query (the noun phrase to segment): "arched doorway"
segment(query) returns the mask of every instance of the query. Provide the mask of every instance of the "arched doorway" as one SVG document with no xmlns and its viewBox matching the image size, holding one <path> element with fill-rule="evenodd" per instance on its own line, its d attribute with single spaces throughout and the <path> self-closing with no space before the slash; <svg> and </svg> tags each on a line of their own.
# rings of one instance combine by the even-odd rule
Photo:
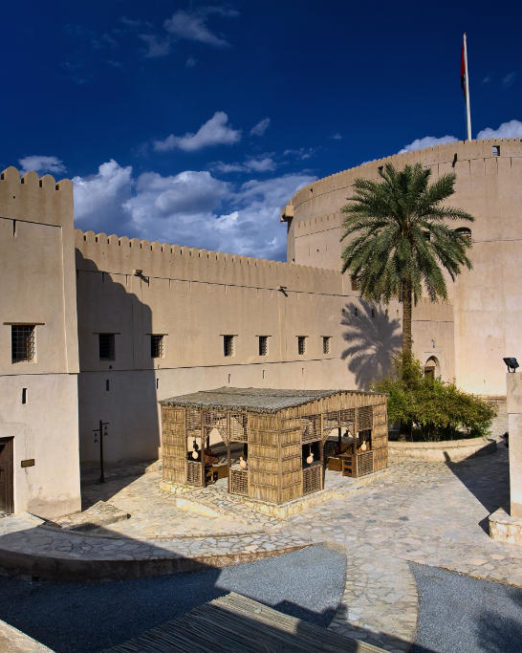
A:
<svg viewBox="0 0 522 653">
<path fill-rule="evenodd" d="M 440 364 L 438 360 L 435 356 L 430 356 L 427 360 L 424 366 L 424 373 L 425 377 L 433 380 L 440 377 Z"/>
</svg>

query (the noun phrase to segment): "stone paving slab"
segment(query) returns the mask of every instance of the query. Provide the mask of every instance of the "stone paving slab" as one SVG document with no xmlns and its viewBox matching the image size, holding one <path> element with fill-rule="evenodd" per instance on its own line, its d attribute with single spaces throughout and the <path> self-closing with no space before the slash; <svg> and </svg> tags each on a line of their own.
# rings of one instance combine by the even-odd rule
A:
<svg viewBox="0 0 522 653">
<path fill-rule="evenodd" d="M 224 531 L 193 537 L 176 537 L 180 527 L 191 525 L 186 515 L 176 526 L 171 522 L 181 517 L 171 498 L 160 491 L 157 474 L 152 473 L 121 487 L 109 500 L 123 510 L 128 510 L 134 517 L 96 535 L 74 534 L 39 526 L 27 517 L 0 519 L 0 548 L 13 553 L 19 549 L 35 556 L 61 557 L 77 560 L 135 560 L 144 562 L 165 559 L 202 559 L 206 556 L 228 556 L 229 565 L 252 556 L 272 555 L 289 548 L 324 542 L 344 550 L 348 560 L 347 582 L 343 598 L 331 627 L 349 636 L 356 636 L 391 651 L 405 651 L 415 636 L 417 613 L 416 585 L 408 565 L 409 561 L 522 587 L 522 547 L 491 540 L 484 529 L 488 515 L 508 501 L 507 451 L 500 443 L 495 455 L 454 464 L 428 463 L 421 461 L 391 461 L 389 474 L 355 492 L 340 488 L 337 498 L 282 521 L 259 515 L 241 505 L 241 500 L 207 488 L 198 500 L 208 502 L 223 511 L 217 519 L 206 521 L 205 529 L 218 523 L 231 527 L 224 513 L 236 514 L 238 533 L 227 536 Z M 20 519 L 18 529 L 12 524 Z"/>
</svg>

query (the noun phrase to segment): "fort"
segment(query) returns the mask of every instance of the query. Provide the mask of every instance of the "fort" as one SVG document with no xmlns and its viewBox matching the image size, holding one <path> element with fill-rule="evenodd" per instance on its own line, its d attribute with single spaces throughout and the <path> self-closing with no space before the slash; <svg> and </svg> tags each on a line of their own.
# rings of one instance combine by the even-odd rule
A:
<svg viewBox="0 0 522 653">
<path fill-rule="evenodd" d="M 417 162 L 432 169 L 433 179 L 446 172 L 456 172 L 456 192 L 450 202 L 474 215 L 472 267 L 449 286 L 450 298 L 446 303 L 419 302 L 413 314 L 414 355 L 444 378 L 503 406 L 505 377 L 502 356 L 517 356 L 521 339 L 522 291 L 518 263 L 522 254 L 522 145 L 521 139 L 453 143 L 377 160 L 314 182 L 298 191 L 280 213 L 287 227 L 287 263 L 74 230 L 72 182 L 29 172 L 21 178 L 15 167 L 3 171 L 0 181 L 0 255 L 2 261 L 0 343 L 0 437 L 6 469 L 0 490 L 1 509 L 17 512 L 27 510 L 49 518 L 80 508 L 80 466 L 96 463 L 99 451 L 93 433 L 101 420 L 109 424 L 104 453 L 109 463 L 153 460 L 160 455 L 160 400 L 217 387 L 320 389 L 367 389 L 373 380 L 386 373 L 401 336 L 401 304 L 371 305 L 361 300 L 349 276 L 340 274 L 342 212 L 355 177 L 378 178 L 379 168 L 389 161 L 398 167 Z"/>
</svg>

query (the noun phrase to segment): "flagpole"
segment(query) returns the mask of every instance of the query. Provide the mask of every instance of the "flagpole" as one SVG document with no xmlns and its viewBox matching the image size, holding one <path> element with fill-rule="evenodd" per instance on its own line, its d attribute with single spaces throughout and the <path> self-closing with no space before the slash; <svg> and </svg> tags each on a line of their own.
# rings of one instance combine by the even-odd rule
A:
<svg viewBox="0 0 522 653">
<path fill-rule="evenodd" d="M 468 55 L 467 57 L 467 40 L 466 33 L 464 33 L 463 36 L 464 56 L 465 60 L 465 85 L 466 105 L 467 127 L 467 140 L 470 141 L 472 140 L 471 122 L 470 105 L 469 80 Z"/>
</svg>

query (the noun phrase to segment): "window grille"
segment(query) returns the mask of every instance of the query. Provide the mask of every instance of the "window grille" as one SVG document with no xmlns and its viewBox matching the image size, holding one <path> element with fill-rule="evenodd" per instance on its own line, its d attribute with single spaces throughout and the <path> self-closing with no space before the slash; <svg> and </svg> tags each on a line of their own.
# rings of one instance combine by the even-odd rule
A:
<svg viewBox="0 0 522 653">
<path fill-rule="evenodd" d="M 231 441 L 248 442 L 248 415 L 245 413 L 240 413 L 230 412 L 230 434 L 229 436 Z"/>
<path fill-rule="evenodd" d="M 248 470 L 236 470 L 232 469 L 234 470 L 230 470 L 229 485 L 229 492 L 246 496 L 248 496 Z"/>
<path fill-rule="evenodd" d="M 320 464 L 315 464 L 310 467 L 303 469 L 303 493 L 304 495 L 321 490 L 322 472 L 322 468 Z"/>
<path fill-rule="evenodd" d="M 330 345 L 331 341 L 331 337 L 329 336 L 323 336 L 322 339 L 322 344 L 323 354 L 330 354 L 330 349 L 331 349 Z"/>
<path fill-rule="evenodd" d="M 107 360 L 111 361 L 115 360 L 115 333 L 99 333 L 99 360 Z"/>
<path fill-rule="evenodd" d="M 235 335 L 224 335 L 223 338 L 224 356 L 229 357 L 235 354 Z"/>
<path fill-rule="evenodd" d="M 21 362 L 30 362 L 34 360 L 35 354 L 35 325 L 12 325 L 12 363 Z"/>
<path fill-rule="evenodd" d="M 151 340 L 151 358 L 162 358 L 164 355 L 164 336 L 157 334 L 153 334 L 150 336 Z"/>
<path fill-rule="evenodd" d="M 352 291 L 356 291 L 360 289 L 360 282 L 358 278 L 354 276 L 352 276 L 351 279 L 351 289 Z"/>
<path fill-rule="evenodd" d="M 306 336 L 298 336 L 297 344 L 298 350 L 298 355 L 304 355 L 306 350 Z"/>
<path fill-rule="evenodd" d="M 259 336 L 258 339 L 258 348 L 259 356 L 266 356 L 268 353 L 268 336 Z"/>
<path fill-rule="evenodd" d="M 359 430 L 368 430 L 373 428 L 373 406 L 365 406 L 357 409 L 358 413 L 358 426 Z"/>
</svg>

